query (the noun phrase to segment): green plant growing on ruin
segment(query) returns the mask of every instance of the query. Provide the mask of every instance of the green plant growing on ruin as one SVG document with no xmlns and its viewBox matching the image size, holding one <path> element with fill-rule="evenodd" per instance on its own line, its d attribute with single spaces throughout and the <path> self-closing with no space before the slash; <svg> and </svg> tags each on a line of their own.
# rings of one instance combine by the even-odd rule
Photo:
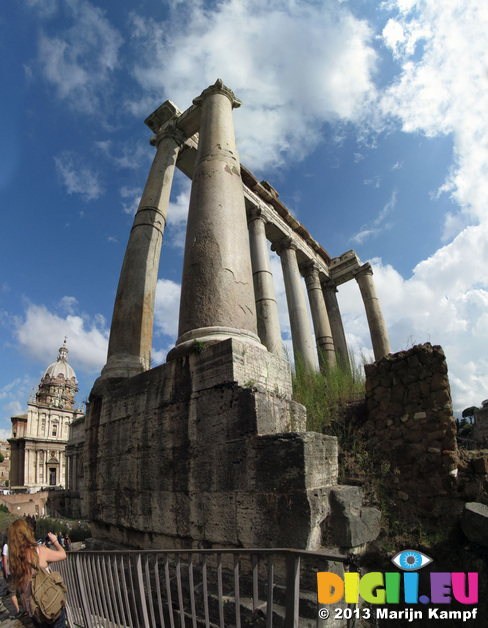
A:
<svg viewBox="0 0 488 628">
<path fill-rule="evenodd" d="M 202 354 L 205 349 L 205 344 L 201 341 L 195 339 L 194 338 L 192 347 L 194 352 L 199 355 Z"/>
<path fill-rule="evenodd" d="M 295 365 L 292 373 L 293 399 L 307 408 L 307 430 L 337 436 L 341 445 L 348 443 L 348 447 L 358 447 L 354 434 L 345 420 L 345 411 L 350 404 L 364 397 L 365 378 L 362 366 L 357 365 L 352 354 L 350 358 L 350 367 L 339 363 L 332 367 L 327 366 L 325 358 L 320 360 L 323 365 L 320 371 L 304 365 L 303 359 L 298 355 L 295 360 Z"/>
</svg>

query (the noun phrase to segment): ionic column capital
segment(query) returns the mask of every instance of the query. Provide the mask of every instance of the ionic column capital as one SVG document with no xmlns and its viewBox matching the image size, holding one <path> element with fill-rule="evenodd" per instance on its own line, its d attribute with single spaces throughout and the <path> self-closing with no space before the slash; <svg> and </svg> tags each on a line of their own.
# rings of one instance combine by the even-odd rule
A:
<svg viewBox="0 0 488 628">
<path fill-rule="evenodd" d="M 324 291 L 329 291 L 334 293 L 338 293 L 338 289 L 336 285 L 333 280 L 329 279 L 322 282 L 322 287 Z"/>
<path fill-rule="evenodd" d="M 232 90 L 223 84 L 222 79 L 217 79 L 216 83 L 210 86 L 203 91 L 200 96 L 196 97 L 193 101 L 193 104 L 200 106 L 202 105 L 204 100 L 208 97 L 217 94 L 225 95 L 230 101 L 233 108 L 239 108 L 243 102 L 236 98 Z"/>
<path fill-rule="evenodd" d="M 289 249 L 297 251 L 297 246 L 293 239 L 289 236 L 286 236 L 277 241 L 272 243 L 271 248 L 274 251 L 279 255 L 285 250 Z"/>
<path fill-rule="evenodd" d="M 318 274 L 320 269 L 317 263 L 313 260 L 309 260 L 300 265 L 300 270 L 305 277 L 317 277 L 318 280 Z"/>
<path fill-rule="evenodd" d="M 268 219 L 264 214 L 261 208 L 253 206 L 247 212 L 247 218 L 248 224 L 256 220 L 262 221 L 265 225 L 268 221 Z"/>
<path fill-rule="evenodd" d="M 175 116 L 159 129 L 159 130 L 150 140 L 150 145 L 158 147 L 162 140 L 169 137 L 180 147 L 186 142 L 187 138 L 185 134 L 177 127 L 177 119 Z"/>
</svg>

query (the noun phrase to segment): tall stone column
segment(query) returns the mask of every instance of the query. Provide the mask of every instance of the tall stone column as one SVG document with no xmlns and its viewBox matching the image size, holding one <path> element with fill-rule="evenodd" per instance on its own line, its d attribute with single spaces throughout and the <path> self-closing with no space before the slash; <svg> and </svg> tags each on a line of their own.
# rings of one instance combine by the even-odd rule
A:
<svg viewBox="0 0 488 628">
<path fill-rule="evenodd" d="M 150 142 L 158 148 L 134 220 L 127 247 L 117 290 L 110 333 L 107 363 L 102 371 L 101 378 L 110 377 L 129 377 L 150 368 L 155 295 L 161 247 L 166 220 L 174 171 L 179 151 L 186 138 L 180 132 L 173 121 L 169 121 Z"/>
<path fill-rule="evenodd" d="M 291 238 L 283 238 L 280 242 L 274 243 L 272 247 L 280 257 L 282 266 L 288 307 L 295 360 L 299 354 L 305 366 L 314 367 L 316 363 L 309 316 L 302 282 L 296 255 L 296 246 Z"/>
<path fill-rule="evenodd" d="M 318 267 L 312 262 L 304 266 L 304 272 L 315 334 L 318 353 L 320 363 L 328 368 L 332 368 L 336 363 L 335 352 L 331 329 L 321 285 Z"/>
<path fill-rule="evenodd" d="M 386 327 L 381 310 L 373 278 L 373 271 L 370 264 L 366 262 L 358 271 L 355 275 L 357 281 L 360 289 L 364 304 L 371 336 L 375 360 L 376 361 L 390 353 L 391 351 Z"/>
<path fill-rule="evenodd" d="M 336 294 L 338 288 L 330 281 L 322 284 L 324 298 L 329 319 L 334 346 L 336 354 L 336 361 L 350 368 L 348 349 L 338 302 Z"/>
<path fill-rule="evenodd" d="M 257 316 L 257 326 L 258 334 L 263 345 L 271 352 L 283 358 L 283 347 L 276 299 L 265 230 L 266 218 L 258 208 L 254 208 L 248 217 L 251 256 Z"/>
<path fill-rule="evenodd" d="M 190 350 L 195 341 L 213 343 L 232 337 L 255 344 L 264 349 L 257 335 L 256 314 L 245 204 L 238 155 L 235 144 L 232 110 L 242 104 L 220 80 L 205 90 L 192 102 L 202 107 L 198 149 L 193 176 L 188 218 L 183 269 L 179 321 L 179 336 L 175 347 L 168 355 L 169 360 Z"/>
</svg>

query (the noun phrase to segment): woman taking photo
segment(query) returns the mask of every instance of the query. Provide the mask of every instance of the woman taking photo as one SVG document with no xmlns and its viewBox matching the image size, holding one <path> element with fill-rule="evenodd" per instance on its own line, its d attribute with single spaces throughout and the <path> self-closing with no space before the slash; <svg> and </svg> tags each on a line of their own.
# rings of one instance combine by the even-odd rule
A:
<svg viewBox="0 0 488 628">
<path fill-rule="evenodd" d="M 24 608 L 32 617 L 30 604 L 31 592 L 31 581 L 33 569 L 38 566 L 48 568 L 48 563 L 57 562 L 65 559 L 67 555 L 54 534 L 48 533 L 49 540 L 53 544 L 54 550 L 44 546 L 38 546 L 30 526 L 22 519 L 18 519 L 10 525 L 8 533 L 9 561 L 14 584 L 21 593 Z M 53 623 L 39 623 L 32 618 L 34 625 L 39 628 L 66 628 L 65 609 Z"/>
</svg>

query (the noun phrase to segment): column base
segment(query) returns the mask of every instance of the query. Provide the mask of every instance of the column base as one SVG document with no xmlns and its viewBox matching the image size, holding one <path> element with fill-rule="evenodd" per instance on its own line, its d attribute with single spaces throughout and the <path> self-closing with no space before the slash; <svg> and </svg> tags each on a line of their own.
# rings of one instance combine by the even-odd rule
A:
<svg viewBox="0 0 488 628">
<path fill-rule="evenodd" d="M 237 340 L 242 343 L 247 344 L 267 352 L 266 348 L 260 341 L 259 337 L 255 334 L 247 330 L 216 326 L 200 328 L 182 334 L 178 339 L 175 346 L 167 355 L 166 361 L 168 361 L 193 353 L 201 351 L 207 346 L 218 343 L 231 338 Z"/>
<path fill-rule="evenodd" d="M 106 379 L 125 378 L 140 374 L 150 367 L 144 363 L 144 359 L 139 356 L 136 356 L 128 354 L 122 354 L 109 357 L 106 364 L 103 368 L 99 379 Z"/>
</svg>

